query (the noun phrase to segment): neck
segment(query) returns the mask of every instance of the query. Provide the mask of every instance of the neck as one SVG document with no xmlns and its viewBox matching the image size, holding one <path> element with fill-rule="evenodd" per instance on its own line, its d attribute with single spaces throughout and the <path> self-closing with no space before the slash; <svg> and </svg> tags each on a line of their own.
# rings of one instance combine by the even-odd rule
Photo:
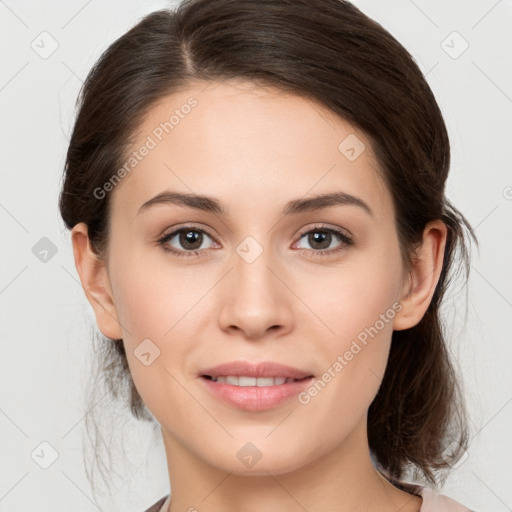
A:
<svg viewBox="0 0 512 512">
<path fill-rule="evenodd" d="M 288 470 L 272 471 L 271 463 L 267 461 L 267 470 L 261 463 L 258 474 L 238 474 L 233 469 L 217 467 L 190 451 L 167 431 L 162 430 L 168 465 L 172 497 L 169 512 L 186 511 L 233 512 L 241 510 L 248 512 L 307 511 L 312 512 L 329 510 L 343 512 L 365 511 L 394 512 L 417 512 L 421 505 L 421 498 L 397 489 L 376 471 L 371 461 L 367 439 L 365 418 L 340 445 L 315 458 L 312 454 L 307 464 Z"/>
</svg>

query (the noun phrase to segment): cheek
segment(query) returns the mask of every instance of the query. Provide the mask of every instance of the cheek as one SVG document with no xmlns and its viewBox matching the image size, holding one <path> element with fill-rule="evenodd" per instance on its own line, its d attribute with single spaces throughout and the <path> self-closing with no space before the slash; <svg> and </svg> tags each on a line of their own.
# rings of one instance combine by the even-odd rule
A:
<svg viewBox="0 0 512 512">
<path fill-rule="evenodd" d="M 204 295 L 204 286 L 200 286 L 186 279 L 187 275 L 175 269 L 166 271 L 153 265 L 143 264 L 135 257 L 132 261 L 127 254 L 122 263 L 116 267 L 114 284 L 116 308 L 123 332 L 123 339 L 130 372 L 134 383 L 143 401 L 150 411 L 158 418 L 164 417 L 169 404 L 179 403 L 183 402 L 183 391 L 178 382 L 182 382 L 181 367 L 192 345 L 187 338 L 184 330 L 195 314 L 200 314 L 200 309 L 193 306 L 198 304 L 198 296 Z"/>
<path fill-rule="evenodd" d="M 311 299 L 311 309 L 318 312 L 323 322 L 331 330 L 323 338 L 322 346 L 326 360 L 325 371 L 315 389 L 311 389 L 304 398 L 305 403 L 316 394 L 324 396 L 317 403 L 323 402 L 333 413 L 342 416 L 347 414 L 347 407 L 351 408 L 351 416 L 356 417 L 368 407 L 377 392 L 386 368 L 393 328 L 393 320 L 401 308 L 399 300 L 402 267 L 398 248 L 390 247 L 388 252 L 368 253 L 368 257 L 359 259 L 358 262 L 339 269 L 333 274 L 318 278 L 314 281 L 318 286 L 306 296 Z M 378 257 L 382 253 L 389 254 L 388 258 Z"/>
<path fill-rule="evenodd" d="M 339 348 L 348 341 L 357 337 L 366 330 L 375 326 L 388 338 L 392 331 L 392 320 L 400 306 L 398 302 L 400 297 L 401 269 L 399 257 L 391 257 L 387 260 L 372 256 L 328 272 L 318 272 L 315 277 L 314 286 L 310 286 L 302 292 L 311 308 L 329 330 L 325 339 L 332 339 Z"/>
<path fill-rule="evenodd" d="M 180 388 L 172 376 L 181 381 L 179 375 L 183 373 L 191 351 L 195 350 L 200 336 L 195 334 L 211 316 L 207 313 L 208 301 L 203 300 L 218 278 L 212 274 L 211 270 L 201 270 L 197 267 L 187 269 L 166 263 L 164 258 L 159 258 L 158 263 L 148 264 L 147 258 L 139 257 L 134 250 L 131 254 L 127 252 L 114 265 L 111 277 L 114 291 L 116 309 L 123 333 L 123 339 L 132 378 L 146 405 L 153 411 L 158 411 L 162 400 L 166 403 L 173 402 L 175 390 L 178 394 L 175 399 L 180 399 Z"/>
<path fill-rule="evenodd" d="M 212 276 L 203 272 L 165 263 L 165 258 L 159 258 L 155 261 L 149 261 L 135 251 L 131 254 L 126 253 L 116 266 L 112 276 L 116 308 L 125 336 L 125 340 L 131 344 L 137 344 L 145 338 L 153 339 L 160 346 L 173 334 L 172 330 L 178 329 L 189 320 L 189 312 L 195 315 L 195 310 L 211 284 Z"/>
</svg>

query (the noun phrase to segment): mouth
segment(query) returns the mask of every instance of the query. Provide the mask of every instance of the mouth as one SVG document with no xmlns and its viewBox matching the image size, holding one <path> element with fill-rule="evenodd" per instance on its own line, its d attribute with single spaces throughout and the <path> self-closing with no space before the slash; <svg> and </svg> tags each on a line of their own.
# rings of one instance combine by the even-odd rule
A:
<svg viewBox="0 0 512 512">
<path fill-rule="evenodd" d="M 206 368 L 199 372 L 199 375 L 213 380 L 224 379 L 230 379 L 233 385 L 252 386 L 258 385 L 256 381 L 261 380 L 261 385 L 263 386 L 284 384 L 286 379 L 301 380 L 307 377 L 312 377 L 313 375 L 310 371 L 304 370 L 291 366 L 269 361 L 257 363 L 253 363 L 243 360 L 235 360 L 237 361 L 226 362 L 210 368 Z M 263 379 L 273 379 L 273 383 L 268 380 Z M 281 381 L 284 377 L 285 381 Z M 255 381 L 249 379 L 257 379 Z"/>
<path fill-rule="evenodd" d="M 313 377 L 312 375 L 298 379 L 290 377 L 279 376 L 273 377 L 255 377 L 243 375 L 221 375 L 217 376 L 205 375 L 200 376 L 208 380 L 240 387 L 270 387 L 302 381 Z"/>
<path fill-rule="evenodd" d="M 276 363 L 266 362 L 254 365 L 245 361 L 228 362 L 203 371 L 199 373 L 200 380 L 211 396 L 232 407 L 252 412 L 269 410 L 284 404 L 303 391 L 316 379 L 312 373 L 289 366 Z"/>
<path fill-rule="evenodd" d="M 312 382 L 315 377 L 309 376 L 299 379 L 280 377 L 270 377 L 258 378 L 247 376 L 216 376 L 202 375 L 200 380 L 211 396 L 231 407 L 251 412 L 261 412 L 276 408 L 290 401 L 306 389 Z M 298 406 L 299 400 L 295 400 Z"/>
</svg>

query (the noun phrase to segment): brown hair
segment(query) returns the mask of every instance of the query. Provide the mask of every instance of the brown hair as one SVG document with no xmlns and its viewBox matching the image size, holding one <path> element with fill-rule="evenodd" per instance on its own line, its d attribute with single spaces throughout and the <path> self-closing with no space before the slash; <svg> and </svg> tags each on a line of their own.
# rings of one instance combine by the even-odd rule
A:
<svg viewBox="0 0 512 512">
<path fill-rule="evenodd" d="M 368 412 L 369 445 L 377 468 L 395 484 L 412 469 L 414 476 L 436 485 L 450 464 L 443 450 L 452 444 L 454 457 L 467 446 L 468 434 L 463 396 L 446 347 L 440 316 L 441 302 L 452 273 L 452 263 L 458 254 L 467 273 L 469 260 L 467 234 L 475 235 L 466 220 L 445 198 L 445 184 L 450 164 L 450 146 L 444 120 L 432 92 L 413 58 L 389 32 L 345 0 L 184 0 L 176 10 L 160 10 L 145 17 L 104 52 L 87 77 L 78 99 L 78 113 L 69 145 L 60 202 L 60 212 L 68 229 L 82 221 L 88 225 L 89 237 L 99 256 L 103 255 L 108 241 L 109 196 L 99 201 L 94 194 L 123 164 L 126 148 L 148 110 L 162 97 L 186 88 L 192 81 L 241 79 L 278 88 L 319 102 L 367 134 L 394 201 L 396 222 L 404 263 L 409 267 L 428 221 L 441 218 L 449 228 L 441 276 L 430 306 L 420 323 L 411 329 L 394 332 L 387 369 L 380 388 Z M 152 420 L 131 379 L 122 339 L 106 341 L 102 336 L 102 371 L 114 396 L 127 389 L 131 411 L 136 418 Z"/>
</svg>

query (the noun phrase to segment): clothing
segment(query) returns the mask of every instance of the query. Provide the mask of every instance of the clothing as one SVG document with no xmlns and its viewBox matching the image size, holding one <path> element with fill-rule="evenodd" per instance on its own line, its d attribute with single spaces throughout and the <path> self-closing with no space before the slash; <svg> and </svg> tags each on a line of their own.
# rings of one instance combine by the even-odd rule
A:
<svg viewBox="0 0 512 512">
<path fill-rule="evenodd" d="M 474 512 L 451 498 L 426 487 L 421 487 L 420 493 L 423 499 L 423 503 L 419 512 Z"/>
<path fill-rule="evenodd" d="M 170 502 L 170 495 L 167 495 L 162 498 L 157 502 L 145 511 L 146 512 L 167 512 L 167 509 Z"/>
<path fill-rule="evenodd" d="M 427 487 L 419 486 L 419 493 L 424 501 L 419 512 L 474 512 L 456 501 Z M 151 507 L 144 512 L 167 512 L 170 501 L 170 494 L 162 498 Z"/>
</svg>

